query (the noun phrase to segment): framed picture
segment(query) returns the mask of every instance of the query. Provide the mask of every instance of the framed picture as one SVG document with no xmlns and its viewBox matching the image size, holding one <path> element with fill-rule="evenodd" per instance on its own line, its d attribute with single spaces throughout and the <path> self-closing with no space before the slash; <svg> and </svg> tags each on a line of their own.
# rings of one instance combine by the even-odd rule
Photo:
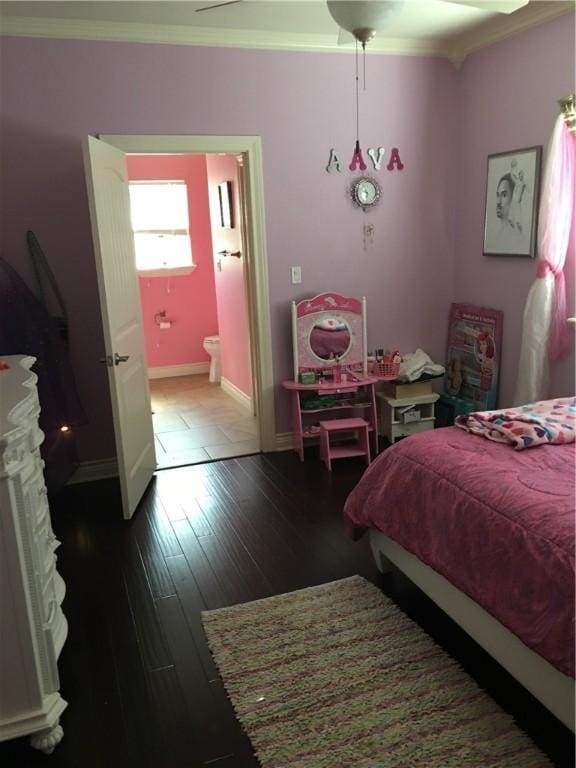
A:
<svg viewBox="0 0 576 768">
<path fill-rule="evenodd" d="M 232 191 L 232 181 L 226 181 L 218 184 L 218 189 L 220 212 L 220 225 L 224 228 L 233 228 L 234 226 L 232 200 L 233 202 Z"/>
<path fill-rule="evenodd" d="M 533 258 L 536 254 L 536 244 L 542 146 L 538 146 L 488 156 L 485 206 L 485 217 L 483 255 L 523 256 Z"/>
</svg>

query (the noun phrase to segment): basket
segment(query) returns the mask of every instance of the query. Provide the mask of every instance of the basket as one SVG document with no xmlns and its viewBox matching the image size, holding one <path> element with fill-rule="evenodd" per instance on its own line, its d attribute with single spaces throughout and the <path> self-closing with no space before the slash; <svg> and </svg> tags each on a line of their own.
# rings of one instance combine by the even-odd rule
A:
<svg viewBox="0 0 576 768">
<path fill-rule="evenodd" d="M 397 378 L 400 368 L 400 363 L 388 362 L 372 362 L 372 368 L 370 372 L 373 375 L 383 379 L 393 380 Z"/>
</svg>

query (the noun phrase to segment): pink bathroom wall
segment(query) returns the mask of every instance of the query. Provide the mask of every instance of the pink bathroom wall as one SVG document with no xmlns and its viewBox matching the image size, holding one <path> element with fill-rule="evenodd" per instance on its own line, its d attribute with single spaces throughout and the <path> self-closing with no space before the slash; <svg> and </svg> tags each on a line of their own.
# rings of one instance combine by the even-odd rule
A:
<svg viewBox="0 0 576 768">
<path fill-rule="evenodd" d="M 237 160 L 231 155 L 208 155 L 206 159 L 211 216 L 214 259 L 220 264 L 215 273 L 217 307 L 220 336 L 222 376 L 242 392 L 251 397 L 252 393 L 249 322 L 245 281 L 245 253 L 241 258 L 217 256 L 219 251 L 243 252 L 240 221 L 238 174 Z M 218 184 L 224 181 L 232 181 L 233 228 L 225 228 L 221 227 L 218 192 Z"/>
<path fill-rule="evenodd" d="M 292 375 L 289 302 L 327 290 L 368 299 L 368 345 L 413 350 L 420 346 L 437 359 L 443 358 L 448 307 L 454 296 L 454 210 L 464 182 L 459 170 L 457 68 L 440 58 L 369 55 L 366 60 L 367 89 L 360 94 L 361 140 L 364 147 L 400 147 L 404 171 L 373 171 L 382 185 L 381 204 L 368 214 L 352 206 L 348 191 L 353 174 L 347 170 L 355 138 L 354 57 L 346 53 L 291 52 L 129 43 L 4 37 L 0 51 L 2 99 L 1 129 L 2 253 L 29 281 L 31 276 L 25 241 L 26 229 L 35 229 L 66 300 L 71 321 L 71 356 L 89 421 L 79 437 L 80 458 L 84 461 L 114 456 L 114 442 L 107 376 L 98 359 L 104 351 L 94 257 L 82 159 L 81 139 L 88 134 L 175 134 L 258 135 L 262 139 L 266 241 L 268 264 L 277 433 L 290 431 L 289 399 L 280 382 Z M 329 152 L 334 147 L 341 153 L 343 172 L 326 173 Z M 302 285 L 290 283 L 290 265 L 302 266 Z M 364 237 L 364 224 L 373 226 L 373 235 Z"/>
<path fill-rule="evenodd" d="M 210 359 L 202 344 L 204 337 L 218 333 L 215 286 L 214 280 L 206 166 L 206 156 L 159 155 L 155 156 L 133 155 L 127 157 L 129 180 L 183 180 L 188 184 L 189 220 L 193 259 L 197 266 L 191 274 L 171 277 L 141 277 L 139 281 L 148 366 L 152 368 L 203 362 L 208 363 Z M 153 317 L 163 309 L 173 324 L 169 330 L 160 330 Z"/>
<path fill-rule="evenodd" d="M 455 299 L 504 310 L 503 355 L 500 388 L 500 405 L 512 404 L 515 387 L 525 300 L 536 273 L 536 264 L 528 258 L 482 256 L 486 175 L 486 158 L 490 154 L 539 145 L 546 146 L 559 110 L 557 99 L 574 91 L 574 16 L 570 14 L 496 44 L 469 57 L 463 64 L 459 84 L 461 111 L 460 152 L 454 156 L 458 171 L 458 195 L 456 223 Z M 574 394 L 574 352 L 552 370 L 550 396 Z M 570 309 L 574 311 L 574 238 L 573 238 L 567 276 Z"/>
</svg>

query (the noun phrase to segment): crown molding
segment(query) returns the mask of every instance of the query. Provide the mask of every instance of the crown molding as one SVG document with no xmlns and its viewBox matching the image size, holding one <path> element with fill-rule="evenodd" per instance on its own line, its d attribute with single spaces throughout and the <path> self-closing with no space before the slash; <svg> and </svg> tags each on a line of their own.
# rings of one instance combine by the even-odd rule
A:
<svg viewBox="0 0 576 768">
<path fill-rule="evenodd" d="M 338 45 L 336 34 L 304 34 L 226 29 L 172 25 L 153 25 L 138 23 L 97 22 L 84 20 L 7 16 L 0 19 L 0 32 L 1 36 L 35 37 L 80 40 L 239 48 L 250 49 L 343 53 L 350 54 L 355 50 L 353 44 Z M 445 57 L 458 68 L 469 54 L 505 39 L 515 34 L 574 10 L 574 2 L 551 0 L 547 2 L 531 3 L 513 15 L 501 17 L 455 40 L 414 40 L 406 38 L 389 38 L 379 35 L 371 42 L 366 52 L 372 54 L 430 57 Z"/>
<path fill-rule="evenodd" d="M 500 42 L 514 35 L 552 20 L 565 14 L 574 12 L 576 5 L 573 1 L 567 2 L 563 0 L 550 0 L 546 2 L 531 3 L 516 13 L 485 24 L 482 28 L 461 36 L 448 54 L 448 58 L 458 67 L 471 54 Z"/>
<path fill-rule="evenodd" d="M 270 50 L 353 53 L 355 49 L 353 45 L 338 45 L 337 35 L 313 34 L 297 34 L 214 28 L 205 28 L 170 25 L 153 25 L 134 23 L 99 22 L 65 19 L 22 17 L 3 17 L 0 21 L 0 35 L 5 36 L 56 38 L 65 39 L 220 47 L 227 47 Z M 447 56 L 446 44 L 438 41 L 426 41 L 381 37 L 371 42 L 367 53 L 419 56 Z"/>
</svg>

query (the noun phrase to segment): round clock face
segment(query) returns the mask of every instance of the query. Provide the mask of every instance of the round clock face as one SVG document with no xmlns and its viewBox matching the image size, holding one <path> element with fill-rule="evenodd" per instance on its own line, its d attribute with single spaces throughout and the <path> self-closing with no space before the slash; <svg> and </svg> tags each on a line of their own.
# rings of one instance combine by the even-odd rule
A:
<svg viewBox="0 0 576 768">
<path fill-rule="evenodd" d="M 374 179 L 367 177 L 362 177 L 357 179 L 352 183 L 351 192 L 351 196 L 354 203 L 364 209 L 368 208 L 376 204 L 380 196 L 380 188 L 378 182 Z"/>
</svg>

